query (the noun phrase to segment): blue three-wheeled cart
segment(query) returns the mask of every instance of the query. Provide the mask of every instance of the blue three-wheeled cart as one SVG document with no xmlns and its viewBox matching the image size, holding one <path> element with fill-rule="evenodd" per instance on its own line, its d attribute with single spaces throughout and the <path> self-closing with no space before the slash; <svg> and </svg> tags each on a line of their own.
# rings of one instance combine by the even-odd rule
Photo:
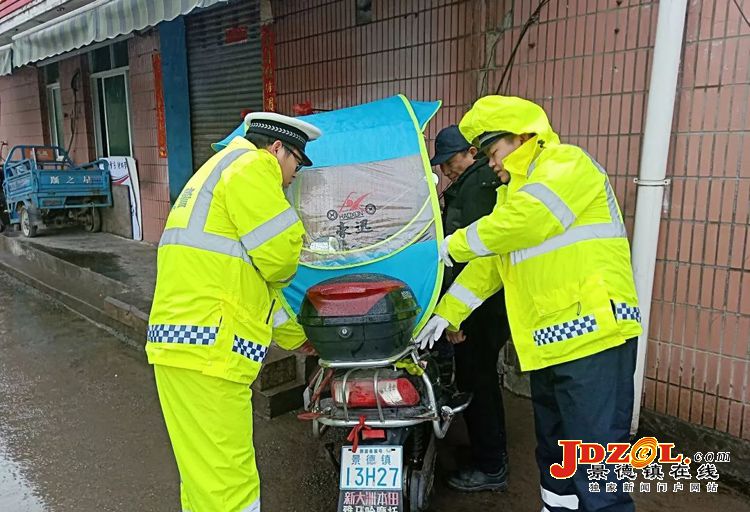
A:
<svg viewBox="0 0 750 512">
<path fill-rule="evenodd" d="M 11 149 L 3 165 L 3 187 L 9 220 L 12 225 L 20 225 L 21 232 L 27 237 L 35 237 L 39 228 L 81 223 L 87 231 L 94 232 L 101 230 L 101 215 L 99 208 L 112 206 L 112 199 L 109 168 L 107 160 L 99 160 L 81 165 L 74 164 L 65 150 L 57 146 L 16 145 Z"/>
</svg>

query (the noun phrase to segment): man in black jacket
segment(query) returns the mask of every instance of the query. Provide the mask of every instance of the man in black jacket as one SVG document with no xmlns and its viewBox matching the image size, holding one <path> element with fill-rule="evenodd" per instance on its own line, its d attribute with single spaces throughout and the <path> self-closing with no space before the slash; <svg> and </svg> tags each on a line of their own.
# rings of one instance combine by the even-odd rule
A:
<svg viewBox="0 0 750 512">
<path fill-rule="evenodd" d="M 503 401 L 497 366 L 500 350 L 510 336 L 502 289 L 475 310 L 462 325 L 464 329 L 456 333 L 446 332 L 447 340 L 454 345 L 457 384 L 461 391 L 473 393 L 473 400 L 464 413 L 471 446 L 472 466 L 448 476 L 448 484 L 453 488 L 464 491 L 503 490 L 507 489 L 507 459 L 506 436 Z M 440 131 L 436 139 L 434 156 L 431 160 L 431 165 L 439 165 L 443 174 L 453 182 L 445 192 L 443 219 L 446 236 L 490 213 L 496 204 L 496 189 L 503 184 L 488 165 L 486 158 L 475 160 L 478 151 L 464 139 L 455 124 Z M 447 268 L 442 291 L 447 289 L 465 265 L 457 264 L 451 268 Z"/>
</svg>

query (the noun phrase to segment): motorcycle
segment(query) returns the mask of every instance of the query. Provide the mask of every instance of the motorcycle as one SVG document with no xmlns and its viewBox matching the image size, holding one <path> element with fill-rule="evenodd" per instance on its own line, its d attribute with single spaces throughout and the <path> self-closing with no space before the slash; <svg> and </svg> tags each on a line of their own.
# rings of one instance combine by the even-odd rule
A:
<svg viewBox="0 0 750 512">
<path fill-rule="evenodd" d="M 324 441 L 329 458 L 339 474 L 338 512 L 420 512 L 428 509 L 435 474 L 436 440 L 445 437 L 454 417 L 469 405 L 472 396 L 456 391 L 452 357 L 441 357 L 436 353 L 421 353 L 411 337 L 420 311 L 412 290 L 402 281 L 380 274 L 352 274 L 320 282 L 306 292 L 298 318 L 308 338 L 319 354 L 318 369 L 305 392 L 305 411 L 299 419 L 311 421 L 313 436 Z"/>
</svg>

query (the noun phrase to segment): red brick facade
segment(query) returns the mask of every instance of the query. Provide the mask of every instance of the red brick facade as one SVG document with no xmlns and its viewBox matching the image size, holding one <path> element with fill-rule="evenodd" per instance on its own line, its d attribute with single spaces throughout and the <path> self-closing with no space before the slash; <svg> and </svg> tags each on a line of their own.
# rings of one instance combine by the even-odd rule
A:
<svg viewBox="0 0 750 512">
<path fill-rule="evenodd" d="M 9 16 L 24 7 L 32 3 L 33 0 L 0 0 L 0 18 Z"/>
<path fill-rule="evenodd" d="M 672 180 L 662 224 L 654 288 L 650 348 L 645 405 L 650 408 L 750 440 L 750 254 L 748 235 L 750 219 L 750 168 L 747 164 L 750 123 L 750 69 L 747 62 L 750 51 L 750 30 L 734 2 L 690 1 L 688 10 L 682 71 L 678 92 L 668 175 Z"/>
<path fill-rule="evenodd" d="M 293 105 L 310 99 L 314 108 L 335 109 L 400 93 L 417 100 L 443 99 L 443 107 L 429 128 L 428 137 L 433 137 L 438 127 L 459 118 L 476 96 L 476 70 L 481 64 L 481 49 L 480 26 L 476 22 L 473 2 L 421 2 L 389 0 L 373 2 L 373 22 L 361 25 L 355 25 L 355 2 L 347 0 L 308 2 L 298 0 L 272 1 L 276 45 L 278 110 L 291 113 Z"/>
<path fill-rule="evenodd" d="M 42 144 L 44 140 L 44 125 L 47 121 L 42 117 L 41 103 L 43 99 L 40 93 L 40 77 L 36 68 L 25 68 L 17 71 L 12 77 L 0 77 L 0 141 L 6 141 L 10 147 L 16 144 Z M 3 156 L 7 156 L 7 147 L 3 152 Z"/>
<path fill-rule="evenodd" d="M 750 167 L 741 165 L 750 121 L 748 117 L 750 30 L 733 2 L 689 1 L 684 52 L 668 171 L 672 181 L 663 218 L 656 273 L 644 402 L 646 408 L 750 440 L 750 253 L 748 246 Z M 537 2 L 464 0 L 373 0 L 371 23 L 356 25 L 354 0 L 272 1 L 277 45 L 277 88 L 279 111 L 290 112 L 293 104 L 310 99 L 316 109 L 338 108 L 399 93 L 418 100 L 443 99 L 444 107 L 428 129 L 428 139 L 440 128 L 459 119 L 479 93 L 494 93 L 516 40 Z M 638 175 L 658 2 L 575 0 L 549 3 L 521 42 L 504 93 L 530 98 L 544 106 L 563 141 L 583 146 L 607 168 L 632 235 L 637 190 L 633 180 Z"/>
<path fill-rule="evenodd" d="M 159 52 L 159 42 L 158 31 L 153 30 L 144 36 L 136 36 L 129 41 L 130 104 L 132 121 L 134 157 L 138 165 L 141 191 L 144 239 L 151 242 L 158 242 L 164 227 L 170 207 L 169 196 L 167 159 L 159 157 L 157 129 L 157 118 L 152 55 Z"/>
</svg>

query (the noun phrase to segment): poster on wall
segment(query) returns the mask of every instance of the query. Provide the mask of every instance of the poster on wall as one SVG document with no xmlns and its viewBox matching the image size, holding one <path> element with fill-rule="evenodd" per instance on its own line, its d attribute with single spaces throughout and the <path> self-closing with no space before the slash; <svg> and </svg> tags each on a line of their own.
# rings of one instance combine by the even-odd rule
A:
<svg viewBox="0 0 750 512">
<path fill-rule="evenodd" d="M 142 221 L 141 200 L 138 176 L 135 160 L 130 157 L 111 157 L 103 159 L 108 161 L 110 170 L 112 185 L 118 185 L 127 186 L 129 191 L 130 201 L 132 232 L 134 240 L 142 240 Z"/>
</svg>

